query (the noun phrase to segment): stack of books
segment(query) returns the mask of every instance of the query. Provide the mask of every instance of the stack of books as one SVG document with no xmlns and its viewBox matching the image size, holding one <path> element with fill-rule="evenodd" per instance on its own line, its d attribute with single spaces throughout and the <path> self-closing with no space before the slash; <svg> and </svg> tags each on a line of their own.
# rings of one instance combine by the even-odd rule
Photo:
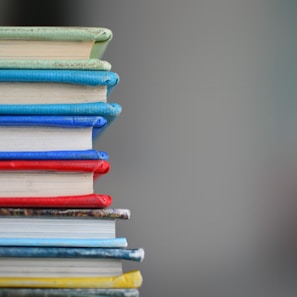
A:
<svg viewBox="0 0 297 297">
<path fill-rule="evenodd" d="M 100 136 L 119 115 L 121 111 L 120 104 L 107 102 L 109 94 L 119 81 L 118 75 L 111 71 L 111 64 L 100 59 L 112 37 L 112 32 L 105 28 L 59 27 L 0 27 L 0 296 L 22 297 L 81 296 L 100 296 L 137 297 L 142 283 L 142 275 L 138 270 L 123 272 L 123 260 L 142 262 L 145 253 L 142 248 L 134 249 L 128 248 L 127 239 L 116 237 L 116 221 L 130 219 L 130 209 L 112 209 L 112 197 L 107 194 L 94 192 L 94 184 L 97 179 L 109 172 L 108 153 L 94 149 L 94 139 Z"/>
</svg>

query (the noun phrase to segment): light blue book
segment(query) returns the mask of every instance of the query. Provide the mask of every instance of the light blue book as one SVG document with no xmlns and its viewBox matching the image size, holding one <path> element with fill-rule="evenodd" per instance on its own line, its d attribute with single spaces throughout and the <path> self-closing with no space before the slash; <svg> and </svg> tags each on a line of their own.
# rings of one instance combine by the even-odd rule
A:
<svg viewBox="0 0 297 297">
<path fill-rule="evenodd" d="M 117 73 L 103 70 L 79 70 L 57 69 L 0 69 L 0 104 L 18 104 L 22 105 L 27 104 L 68 104 L 92 102 L 106 102 L 108 97 L 113 89 L 119 82 L 119 77 Z"/>
<path fill-rule="evenodd" d="M 59 288 L 0 288 L 0 297 L 89 297 L 93 296 L 100 297 L 139 297 L 139 289 L 115 289 L 111 288 L 105 289 L 96 288 L 88 289 L 77 289 L 73 288 L 69 289 Z"/>
<path fill-rule="evenodd" d="M 21 237 L 15 238 L 10 238 L 0 237 L 0 246 L 8 246 L 10 247 L 15 246 L 40 247 L 89 247 L 98 248 L 96 247 L 105 248 L 127 248 L 127 242 L 126 238 L 119 238 L 97 239 L 91 239 L 83 238 L 85 239 L 73 238 L 19 238 Z"/>
<path fill-rule="evenodd" d="M 0 140 L 1 138 L 0 154 L 7 152 L 27 152 L 26 155 L 30 152 L 40 152 L 55 151 L 89 151 L 93 149 L 93 141 L 107 126 L 107 120 L 100 116 L 82 116 L 76 115 L 72 116 L 52 115 L 2 115 L 0 118 Z"/>
<path fill-rule="evenodd" d="M 12 246 L 0 246 L 0 257 L 15 257 L 38 258 L 89 258 L 112 259 L 117 259 L 133 261 L 139 262 L 143 261 L 144 257 L 144 250 L 141 248 L 137 249 L 117 248 L 85 248 L 67 247 L 69 248 L 61 247 L 26 247 L 22 246 L 18 247 Z"/>
</svg>

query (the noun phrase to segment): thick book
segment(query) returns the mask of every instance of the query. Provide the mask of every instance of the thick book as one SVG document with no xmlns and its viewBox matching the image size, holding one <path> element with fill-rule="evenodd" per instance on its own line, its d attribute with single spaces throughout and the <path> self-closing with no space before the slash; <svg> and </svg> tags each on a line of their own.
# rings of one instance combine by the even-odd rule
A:
<svg viewBox="0 0 297 297">
<path fill-rule="evenodd" d="M 75 238 L 116 238 L 116 224 L 118 220 L 130 220 L 130 211 L 127 209 L 122 209 L 102 208 L 104 209 L 92 208 L 41 208 L 41 202 L 47 199 L 40 198 L 36 205 L 39 208 L 26 208 L 4 207 L 0 208 L 0 238 L 14 238 L 18 237 L 39 238 Z"/>
<path fill-rule="evenodd" d="M 110 166 L 109 162 L 105 160 L 9 160 L 0 160 L 0 201 L 10 197 L 18 198 L 35 197 L 48 197 L 65 196 L 88 195 L 94 193 L 94 179 L 109 172 Z"/>
<path fill-rule="evenodd" d="M 105 102 L 111 91 L 119 82 L 119 77 L 115 72 L 98 70 L 84 70 L 34 69 L 0 69 L 0 104 L 7 104 L 11 105 L 18 104 L 68 104 L 92 102 Z"/>
<path fill-rule="evenodd" d="M 82 276 L 80 277 L 50 277 L 46 278 L 40 277 L 0 277 L 0 287 L 5 288 L 69 288 L 137 288 L 141 287 L 142 283 L 142 276 L 139 270 L 135 270 L 133 271 L 127 272 L 120 275 L 109 276 L 87 277 Z"/>
<path fill-rule="evenodd" d="M 74 248 L 70 247 L 66 248 L 56 247 L 0 247 L 0 277 L 22 277 L 26 276 L 37 277 L 77 277 L 82 276 L 86 277 L 103 276 L 109 276 L 118 275 L 123 273 L 123 261 L 135 261 L 139 262 L 143 260 L 144 256 L 144 249 L 108 248 Z"/>
<path fill-rule="evenodd" d="M 88 296 L 105 297 L 139 297 L 139 289 L 116 289 L 110 288 L 104 289 L 96 288 L 84 289 L 78 288 L 74 289 L 56 288 L 0 288 L 0 297 L 84 297 Z"/>
<path fill-rule="evenodd" d="M 107 125 L 107 120 L 100 116 L 72 116 L 50 115 L 46 116 L 26 115 L 4 115 L 0 117 L 0 140 L 1 138 L 0 152 L 46 151 L 72 151 L 89 150 L 93 149 L 93 141 L 103 130 Z"/>
<path fill-rule="evenodd" d="M 4 60 L 0 59 L 0 69 L 42 69 L 49 70 L 47 69 L 72 70 L 97 70 L 110 71 L 112 67 L 110 63 L 107 61 L 96 59 L 68 60 L 70 59 L 56 60 L 47 60 L 41 59 L 43 60 L 25 59 L 6 59 Z"/>
<path fill-rule="evenodd" d="M 101 116 L 107 120 L 107 125 L 114 121 L 120 114 L 122 110 L 121 106 L 118 103 L 96 102 L 94 103 L 89 103 L 67 104 L 27 104 L 23 105 L 13 104 L 15 105 L 7 104 L 0 104 L 0 115 L 58 115 L 79 115 L 84 116 L 88 115 L 97 116 Z"/>
<path fill-rule="evenodd" d="M 68 59 L 73 60 L 78 59 L 97 58 L 101 58 L 108 44 L 112 38 L 112 31 L 106 28 L 86 27 L 59 27 L 55 26 L 49 27 L 26 26 L 22 27 L 18 26 L 4 26 L 0 28 L 0 59 Z"/>
</svg>

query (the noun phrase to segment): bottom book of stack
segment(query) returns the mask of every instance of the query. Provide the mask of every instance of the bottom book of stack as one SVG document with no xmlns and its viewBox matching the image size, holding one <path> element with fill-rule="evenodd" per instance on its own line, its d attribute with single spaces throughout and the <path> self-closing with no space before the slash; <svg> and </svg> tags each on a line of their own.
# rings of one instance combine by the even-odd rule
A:
<svg viewBox="0 0 297 297">
<path fill-rule="evenodd" d="M 28 297 L 73 296 L 101 296 L 138 297 L 138 289 L 142 283 L 142 275 L 138 270 L 123 272 L 123 261 L 142 261 L 144 257 L 144 249 L 129 249 L 125 238 L 116 238 L 116 221 L 120 219 L 130 219 L 130 211 L 126 209 L 65 209 L 11 208 L 0 208 L 0 296 Z"/>
</svg>

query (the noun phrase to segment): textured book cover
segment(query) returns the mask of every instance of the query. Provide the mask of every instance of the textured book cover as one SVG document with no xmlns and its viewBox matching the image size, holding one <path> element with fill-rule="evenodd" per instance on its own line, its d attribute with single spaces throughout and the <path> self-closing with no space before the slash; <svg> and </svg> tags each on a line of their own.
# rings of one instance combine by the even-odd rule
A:
<svg viewBox="0 0 297 297">
<path fill-rule="evenodd" d="M 94 103 L 66 104 L 38 104 L 20 105 L 0 104 L 0 115 L 58 115 L 79 115 L 84 116 L 88 115 L 95 116 L 100 116 L 106 119 L 108 125 L 116 119 L 120 115 L 121 111 L 121 107 L 118 103 L 96 102 Z"/>
<path fill-rule="evenodd" d="M 89 296 L 104 297 L 139 297 L 139 289 L 115 289 L 111 288 L 105 289 L 96 288 L 84 289 L 76 288 L 78 289 L 69 289 L 55 288 L 57 289 L 47 288 L 43 289 L 37 288 L 0 288 L 0 297 L 85 297 Z"/>
<path fill-rule="evenodd" d="M 108 160 L 109 156 L 107 152 L 102 151 L 90 150 L 82 150 L 76 151 L 70 150 L 72 151 L 16 151 L 12 152 L 4 151 L 0 151 L 0 160 L 70 160 Z"/>
<path fill-rule="evenodd" d="M 47 278 L 13 277 L 14 278 L 6 277 L 0 277 L 0 287 L 8 288 L 13 287 L 20 288 L 128 288 L 139 288 L 142 283 L 142 276 L 140 271 L 135 270 L 119 275 L 108 277 L 69 277 L 51 278 Z"/>
<path fill-rule="evenodd" d="M 119 76 L 115 73 L 110 71 L 92 70 L 75 70 L 43 69 L 0 69 L 0 82 L 23 82 L 30 83 L 28 82 L 37 83 L 46 82 L 55 83 L 74 84 L 90 86 L 107 86 L 107 96 L 118 83 L 119 81 Z"/>
<path fill-rule="evenodd" d="M 13 247 L 11 246 L 19 247 L 23 246 L 24 247 L 81 247 L 98 248 L 96 247 L 105 248 L 127 248 L 127 242 L 126 238 L 119 238 L 121 237 L 115 238 L 82 238 L 84 239 L 76 238 L 19 238 L 21 237 L 13 238 L 8 238 L 0 237 L 0 246 L 4 246 Z"/>
<path fill-rule="evenodd" d="M 143 261 L 144 257 L 144 250 L 141 248 L 137 249 L 117 248 L 78 248 L 72 247 L 68 248 L 58 247 L 26 247 L 22 246 L 18 247 L 11 246 L 7 247 L 8 246 L 0 247 L 0 257 L 11 257 L 18 258 L 16 257 L 29 258 L 83 258 L 106 259 L 116 259 L 139 262 Z"/>
<path fill-rule="evenodd" d="M 8 197 L 0 196 L 1 215 L 6 212 L 2 208 L 68 208 L 66 209 L 75 208 L 104 208 L 109 207 L 112 203 L 112 198 L 110 195 L 93 193 L 91 194 L 83 195 L 61 196 L 54 196 L 50 197 L 44 196 L 25 197 L 27 196 L 17 197 Z M 46 209 L 42 211 L 46 214 Z M 16 212 L 13 212 L 10 210 L 11 214 Z M 52 213 L 58 213 L 53 211 L 52 211 Z M 82 210 L 81 213 L 85 213 Z"/>
<path fill-rule="evenodd" d="M 46 41 L 48 42 L 55 41 L 78 42 L 91 41 L 91 49 L 89 52 L 89 58 L 101 58 L 108 44 L 112 38 L 112 31 L 106 28 L 86 27 L 60 27 L 54 26 L 50 27 L 44 26 L 40 27 L 34 26 L 2 26 L 0 29 L 0 40 L 9 40 L 34 41 Z"/>
<path fill-rule="evenodd" d="M 96 59 L 67 60 L 50 60 L 16 59 L 9 59 L 1 60 L 0 58 L 0 69 L 43 69 L 48 70 L 46 69 L 73 70 L 96 70 L 111 71 L 111 64 L 107 61 Z"/>
<path fill-rule="evenodd" d="M 45 208 L 47 209 L 39 208 L 6 208 L 2 207 L 0 210 L 0 217 L 12 217 L 31 218 L 54 217 L 61 218 L 65 217 L 76 218 L 80 218 L 106 219 L 115 220 L 113 219 L 129 220 L 131 216 L 131 213 L 129 209 L 117 209 L 113 208 L 95 209 L 89 209 L 85 208 L 79 209 L 80 208 L 69 209 L 61 208 L 63 209 L 55 208 Z"/>
</svg>

